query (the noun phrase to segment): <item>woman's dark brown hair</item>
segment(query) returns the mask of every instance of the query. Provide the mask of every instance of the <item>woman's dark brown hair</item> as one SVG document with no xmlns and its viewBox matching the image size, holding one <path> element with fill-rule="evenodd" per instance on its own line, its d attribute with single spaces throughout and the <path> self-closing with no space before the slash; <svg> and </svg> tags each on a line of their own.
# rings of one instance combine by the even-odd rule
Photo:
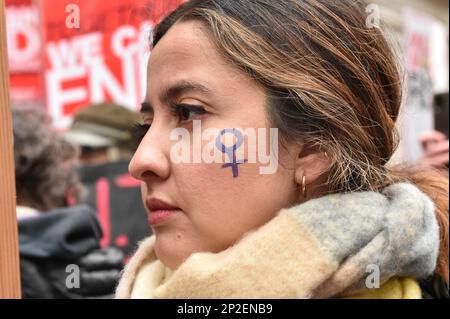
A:
<svg viewBox="0 0 450 319">
<path fill-rule="evenodd" d="M 448 179 L 430 171 L 397 169 L 389 167 L 388 163 L 397 147 L 398 141 L 395 126 L 402 99 L 402 79 L 396 57 L 380 28 L 366 24 L 367 16 L 364 2 L 355 0 L 193 0 L 181 6 L 160 23 L 153 37 L 153 47 L 175 23 L 194 19 L 202 22 L 218 51 L 228 61 L 246 73 L 265 87 L 268 95 L 267 111 L 273 126 L 278 128 L 283 141 L 299 141 L 310 147 L 326 151 L 332 161 L 328 174 L 327 188 L 331 193 L 370 190 L 378 190 L 397 181 L 413 181 L 435 201 L 437 215 L 441 229 L 441 249 L 437 271 L 448 282 Z"/>
</svg>

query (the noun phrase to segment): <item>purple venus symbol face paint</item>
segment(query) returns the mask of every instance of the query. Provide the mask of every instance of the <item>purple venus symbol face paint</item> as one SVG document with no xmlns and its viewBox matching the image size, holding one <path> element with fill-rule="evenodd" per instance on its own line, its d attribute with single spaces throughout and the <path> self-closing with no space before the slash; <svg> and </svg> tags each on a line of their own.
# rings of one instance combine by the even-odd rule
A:
<svg viewBox="0 0 450 319">
<path fill-rule="evenodd" d="M 236 151 L 242 144 L 244 139 L 242 133 L 238 130 L 234 128 L 229 128 L 227 129 L 223 129 L 219 135 L 217 136 L 215 145 L 221 152 L 226 154 L 228 158 L 228 162 L 221 167 L 224 168 L 231 167 L 234 178 L 238 177 L 238 165 L 239 165 L 244 163 L 248 161 L 246 159 L 236 160 Z M 222 136 L 226 134 L 232 134 L 236 138 L 236 142 L 231 146 L 225 146 L 222 142 Z"/>
</svg>

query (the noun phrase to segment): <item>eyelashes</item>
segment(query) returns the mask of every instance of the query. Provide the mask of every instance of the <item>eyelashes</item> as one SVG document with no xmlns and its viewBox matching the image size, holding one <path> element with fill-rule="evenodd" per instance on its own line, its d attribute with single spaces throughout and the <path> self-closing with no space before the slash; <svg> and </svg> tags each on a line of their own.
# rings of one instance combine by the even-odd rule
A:
<svg viewBox="0 0 450 319">
<path fill-rule="evenodd" d="M 178 116 L 180 122 L 190 121 L 201 116 L 202 115 L 207 113 L 203 107 L 194 105 L 184 104 L 176 104 L 171 106 L 171 111 L 174 115 Z"/>
<path fill-rule="evenodd" d="M 199 119 L 202 115 L 207 114 L 207 111 L 201 106 L 185 104 L 175 104 L 170 106 L 170 110 L 173 115 L 177 117 L 180 123 L 187 122 L 197 119 Z M 136 123 L 133 127 L 133 138 L 139 143 L 144 137 L 150 128 L 152 124 L 144 124 Z"/>
<path fill-rule="evenodd" d="M 133 127 L 133 132 L 132 132 L 134 140 L 139 143 L 140 143 L 143 138 L 150 128 L 151 125 L 147 124 L 142 124 L 136 123 Z"/>
</svg>

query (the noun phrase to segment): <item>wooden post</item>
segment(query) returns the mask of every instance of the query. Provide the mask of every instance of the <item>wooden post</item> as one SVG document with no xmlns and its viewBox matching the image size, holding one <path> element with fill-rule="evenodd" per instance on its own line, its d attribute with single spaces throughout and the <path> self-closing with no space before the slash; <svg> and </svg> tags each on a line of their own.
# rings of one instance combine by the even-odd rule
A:
<svg viewBox="0 0 450 319">
<path fill-rule="evenodd" d="M 16 213 L 15 202 L 16 202 L 15 191 L 14 161 L 13 150 L 12 120 L 9 99 L 9 80 L 6 37 L 5 5 L 4 0 L 0 0 L 0 299 L 5 298 L 21 298 L 20 285 L 20 275 Z"/>
</svg>

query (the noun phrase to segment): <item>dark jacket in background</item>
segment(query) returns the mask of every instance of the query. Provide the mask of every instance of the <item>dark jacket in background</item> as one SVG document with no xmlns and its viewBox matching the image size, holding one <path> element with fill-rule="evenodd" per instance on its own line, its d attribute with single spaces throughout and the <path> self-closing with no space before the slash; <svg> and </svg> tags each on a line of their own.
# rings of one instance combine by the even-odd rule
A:
<svg viewBox="0 0 450 319">
<path fill-rule="evenodd" d="M 115 250 L 99 250 L 99 243 L 102 233 L 95 214 L 87 205 L 57 209 L 46 213 L 42 213 L 38 216 L 24 219 L 18 221 L 22 296 L 24 298 L 65 298 L 112 297 L 122 266 L 122 252 Z M 79 266 L 80 272 L 80 288 L 67 288 L 66 279 L 72 272 L 66 272 L 66 267 L 72 264 Z"/>
</svg>

